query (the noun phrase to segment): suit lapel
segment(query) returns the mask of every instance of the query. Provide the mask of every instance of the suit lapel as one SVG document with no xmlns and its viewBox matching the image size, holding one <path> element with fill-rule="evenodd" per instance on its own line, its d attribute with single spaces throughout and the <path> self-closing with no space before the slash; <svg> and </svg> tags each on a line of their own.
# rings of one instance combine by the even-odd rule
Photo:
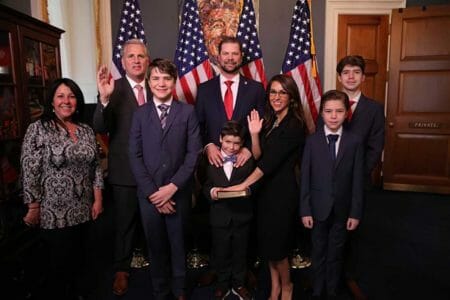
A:
<svg viewBox="0 0 450 300">
<path fill-rule="evenodd" d="M 340 138 L 338 151 L 335 164 L 335 168 L 337 168 L 338 165 L 342 159 L 344 154 L 346 150 L 347 142 L 347 136 L 343 130 L 341 137 Z"/>
<path fill-rule="evenodd" d="M 153 100 L 151 100 L 146 104 L 148 108 L 147 113 L 148 111 L 148 113 L 147 117 L 149 121 L 152 132 L 156 133 L 156 135 L 158 139 L 156 140 L 160 140 L 162 137 L 162 132 L 160 122 L 158 115 L 158 113 L 154 104 Z"/>
<path fill-rule="evenodd" d="M 320 153 L 320 157 L 326 157 L 326 158 L 329 162 L 331 166 L 333 163 L 330 152 L 328 143 L 327 138 L 323 129 L 320 130 L 320 134 L 318 140 L 318 152 Z"/>
<path fill-rule="evenodd" d="M 361 95 L 355 110 L 352 115 L 352 120 L 351 118 L 350 124 L 352 124 L 352 122 L 358 122 L 358 120 L 364 118 L 365 114 L 366 116 L 367 106 L 367 100 L 364 95 Z"/>
<path fill-rule="evenodd" d="M 215 168 L 215 172 L 213 173 L 217 180 L 219 184 L 219 185 L 224 186 L 228 185 L 229 181 L 225 173 L 223 166 L 219 167 L 213 167 Z"/>
<path fill-rule="evenodd" d="M 138 105 L 135 94 L 134 93 L 133 86 L 132 88 L 126 77 L 122 77 L 124 78 L 121 78 L 122 92 L 123 90 L 125 94 L 124 97 L 125 100 L 129 100 L 128 103 L 134 107 L 135 110 L 138 106 Z"/>
<path fill-rule="evenodd" d="M 170 108 L 168 116 L 167 115 L 166 125 L 164 129 L 163 131 L 162 129 L 163 134 L 163 138 L 165 138 L 165 137 L 169 131 L 177 115 L 178 117 L 179 113 L 179 112 L 181 108 L 181 104 L 174 100 L 173 100 Z M 158 117 L 158 122 L 160 127 L 160 121 Z"/>
<path fill-rule="evenodd" d="M 238 119 L 238 116 L 241 116 L 241 112 L 245 103 L 246 95 L 246 94 L 248 90 L 246 87 L 248 85 L 248 81 L 244 76 L 240 76 L 238 89 L 237 91 L 235 107 L 234 106 L 233 112 L 232 119 Z"/>
<path fill-rule="evenodd" d="M 212 107 L 216 107 L 218 111 L 218 115 L 221 116 L 222 119 L 227 120 L 224 104 L 223 99 L 221 92 L 220 80 L 220 76 L 217 76 L 213 79 L 215 79 L 215 84 L 214 82 L 215 87 L 214 91 L 216 95 L 215 96 L 211 101 L 215 101 L 217 103 Z"/>
</svg>

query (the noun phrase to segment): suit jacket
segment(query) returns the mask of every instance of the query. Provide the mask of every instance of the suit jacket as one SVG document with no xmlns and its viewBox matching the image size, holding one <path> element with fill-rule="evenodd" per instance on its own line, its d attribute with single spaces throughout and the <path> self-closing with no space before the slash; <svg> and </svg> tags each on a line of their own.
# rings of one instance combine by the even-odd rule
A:
<svg viewBox="0 0 450 300">
<path fill-rule="evenodd" d="M 361 95 L 357 106 L 352 116 L 351 122 L 346 124 L 346 128 L 351 132 L 360 136 L 365 148 L 365 174 L 370 176 L 370 174 L 380 160 L 384 145 L 385 119 L 383 106 L 378 103 L 374 100 Z"/>
<path fill-rule="evenodd" d="M 201 134 L 204 146 L 210 143 L 214 143 L 219 146 L 219 139 L 221 128 L 227 121 L 226 114 L 221 93 L 219 75 L 214 78 L 201 84 L 198 89 L 195 107 L 200 126 Z M 246 128 L 248 127 L 246 118 L 253 109 L 257 110 L 261 116 L 263 116 L 265 103 L 265 92 L 262 84 L 253 80 L 240 76 L 238 91 L 235 106 L 233 112 L 232 119 L 238 121 Z M 250 144 L 250 140 L 247 135 L 246 139 L 246 148 Z"/>
<path fill-rule="evenodd" d="M 354 112 L 353 112 L 351 121 L 344 123 L 344 128 L 360 137 L 363 143 L 365 154 L 364 153 L 365 165 L 364 171 L 366 178 L 370 178 L 370 174 L 380 160 L 384 145 L 384 139 L 385 123 L 384 110 L 382 106 L 374 100 L 367 97 L 361 94 L 361 96 Z M 318 120 L 318 128 L 322 129 L 324 124 L 321 116 Z"/>
<path fill-rule="evenodd" d="M 134 186 L 136 185 L 129 163 L 128 154 L 128 142 L 132 116 L 134 112 L 138 107 L 135 95 L 126 77 L 124 77 L 115 81 L 115 87 L 113 92 L 110 97 L 108 105 L 104 108 L 99 100 L 94 113 L 93 126 L 94 130 L 98 133 L 105 134 L 109 134 L 108 169 L 108 179 L 111 184 Z M 151 92 L 146 82 L 147 99 L 151 99 Z"/>
<path fill-rule="evenodd" d="M 164 130 L 162 129 L 154 102 L 150 101 L 137 109 L 133 117 L 129 139 L 129 156 L 132 170 L 137 182 L 139 196 L 146 199 L 164 185 L 173 183 L 179 188 L 174 197 L 175 202 L 181 196 L 190 197 L 191 181 L 198 155 L 201 150 L 201 143 L 198 124 L 194 109 L 191 105 L 175 101 L 171 105 Z"/>
<path fill-rule="evenodd" d="M 255 162 L 251 157 L 244 165 L 238 168 L 234 168 L 231 174 L 230 181 L 226 176 L 222 166 L 220 168 L 213 165 L 208 165 L 206 171 L 207 179 L 203 187 L 203 191 L 205 195 L 210 201 L 211 205 L 210 212 L 210 222 L 211 226 L 223 227 L 227 226 L 232 222 L 236 225 L 246 223 L 250 221 L 253 215 L 253 202 L 251 198 L 245 198 L 241 197 L 215 201 L 211 199 L 210 190 L 214 187 L 227 187 L 242 183 L 252 172 L 255 167 Z"/>
<path fill-rule="evenodd" d="M 362 212 L 364 190 L 363 163 L 363 148 L 359 137 L 344 129 L 341 138 L 335 163 L 332 161 L 324 131 L 320 129 L 307 138 L 302 160 L 301 173 L 301 183 L 300 216 L 311 216 L 320 221 L 324 221 L 330 214 L 333 208 L 336 217 L 340 220 L 344 220 L 349 217 L 361 220 Z"/>
</svg>

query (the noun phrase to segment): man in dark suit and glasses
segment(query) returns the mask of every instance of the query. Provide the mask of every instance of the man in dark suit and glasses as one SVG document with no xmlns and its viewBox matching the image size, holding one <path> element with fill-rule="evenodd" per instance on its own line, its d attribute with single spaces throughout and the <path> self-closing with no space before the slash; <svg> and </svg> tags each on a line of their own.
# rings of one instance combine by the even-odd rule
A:
<svg viewBox="0 0 450 300">
<path fill-rule="evenodd" d="M 114 267 L 115 277 L 113 285 L 113 292 L 117 295 L 122 295 L 127 291 L 129 272 L 136 226 L 139 221 L 137 212 L 138 204 L 137 198 L 136 183 L 130 167 L 128 156 L 128 141 L 132 115 L 137 108 L 145 103 L 147 98 L 151 93 L 145 81 L 145 77 L 149 62 L 149 57 L 145 44 L 139 40 L 133 39 L 124 43 L 122 54 L 122 65 L 127 75 L 117 80 L 110 80 L 107 66 L 100 67 L 97 76 L 97 82 L 99 94 L 97 107 L 94 114 L 93 127 L 96 132 L 109 135 L 108 168 L 108 180 L 111 185 L 114 205 L 115 240 L 114 249 Z"/>
</svg>

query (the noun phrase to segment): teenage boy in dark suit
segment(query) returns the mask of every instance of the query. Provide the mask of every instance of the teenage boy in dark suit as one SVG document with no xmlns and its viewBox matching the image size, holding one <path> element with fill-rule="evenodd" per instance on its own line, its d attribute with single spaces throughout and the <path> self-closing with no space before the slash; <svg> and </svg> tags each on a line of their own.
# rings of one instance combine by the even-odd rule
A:
<svg viewBox="0 0 450 300">
<path fill-rule="evenodd" d="M 220 139 L 220 151 L 222 158 L 222 166 L 208 165 L 206 169 L 206 181 L 204 187 L 204 193 L 211 203 L 210 218 L 212 237 L 212 252 L 214 259 L 214 266 L 218 277 L 213 299 L 225 299 L 231 291 L 241 299 L 252 299 L 251 295 L 245 286 L 247 252 L 249 236 L 250 224 L 253 214 L 253 207 L 251 199 L 246 197 L 240 197 L 225 199 L 218 199 L 218 187 L 225 187 L 238 184 L 245 180 L 254 168 L 254 161 L 252 157 L 242 166 L 238 168 L 235 167 L 236 157 L 244 143 L 245 128 L 239 123 L 235 121 L 229 121 L 221 128 Z"/>
<path fill-rule="evenodd" d="M 372 177 L 372 172 L 380 162 L 384 145 L 385 123 L 384 110 L 383 106 L 376 101 L 364 95 L 361 90 L 361 86 L 365 79 L 365 63 L 364 58 L 358 55 L 350 55 L 341 59 L 337 65 L 336 69 L 339 81 L 342 85 L 342 91 L 346 93 L 349 97 L 350 103 L 350 108 L 346 123 L 344 125 L 349 131 L 361 137 L 364 149 L 364 179 L 366 199 L 370 201 L 370 196 L 373 190 Z M 347 281 L 351 290 L 356 297 L 360 297 L 367 296 L 369 292 L 369 280 L 367 277 L 368 273 L 364 266 L 364 261 L 370 261 L 371 257 L 363 257 L 366 252 L 363 248 L 363 226 L 360 226 L 356 231 L 352 233 L 349 239 L 349 252 L 347 256 L 346 269 Z"/>
<path fill-rule="evenodd" d="M 302 161 L 301 178 L 300 214 L 303 225 L 312 230 L 313 297 L 320 297 L 325 289 L 329 298 L 336 297 L 343 264 L 343 253 L 345 242 L 348 232 L 357 229 L 362 213 L 364 189 L 363 176 L 364 169 L 363 148 L 359 137 L 343 128 L 350 106 L 347 94 L 332 89 L 322 96 L 320 111 L 324 123 L 323 127 L 319 127 L 315 133 L 307 138 Z"/>
<path fill-rule="evenodd" d="M 152 97 L 148 102 L 137 109 L 133 116 L 129 136 L 129 156 L 131 168 L 136 180 L 138 189 L 139 206 L 150 257 L 152 262 L 150 272 L 155 300 L 164 300 L 171 299 L 186 300 L 185 285 L 186 274 L 184 240 L 184 232 L 191 203 L 193 176 L 198 156 L 201 150 L 201 142 L 198 123 L 194 108 L 190 105 L 174 100 L 172 94 L 177 78 L 177 68 L 171 61 L 164 59 L 154 59 L 149 66 L 149 85 L 152 92 Z"/>
</svg>

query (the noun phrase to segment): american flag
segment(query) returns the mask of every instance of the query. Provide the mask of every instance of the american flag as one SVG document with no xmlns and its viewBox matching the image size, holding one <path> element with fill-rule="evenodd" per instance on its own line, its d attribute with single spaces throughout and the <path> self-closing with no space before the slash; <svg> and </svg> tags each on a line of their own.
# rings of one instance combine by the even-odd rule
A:
<svg viewBox="0 0 450 300">
<path fill-rule="evenodd" d="M 297 0 L 293 14 L 289 42 L 286 52 L 282 68 L 282 73 L 291 75 L 296 82 L 298 86 L 308 128 L 312 133 L 315 129 L 315 123 L 317 119 L 320 105 L 321 93 L 321 88 L 320 79 L 318 75 L 317 65 L 315 55 L 315 50 L 312 35 L 312 25 L 310 13 L 309 0 Z"/>
<path fill-rule="evenodd" d="M 241 69 L 245 76 L 260 82 L 266 87 L 266 78 L 264 69 L 262 53 L 257 33 L 256 24 L 255 13 L 252 0 L 244 0 L 243 9 L 240 18 L 238 30 L 236 36 L 242 44 L 243 48 L 243 61 Z"/>
<path fill-rule="evenodd" d="M 195 102 L 197 91 L 197 86 L 201 83 L 210 79 L 214 76 L 212 68 L 208 59 L 208 53 L 205 44 L 196 0 L 186 0 L 183 7 L 182 19 L 179 31 L 178 41 L 174 60 L 179 72 L 179 79 L 176 84 L 176 98 L 191 104 Z"/>
<path fill-rule="evenodd" d="M 125 72 L 122 67 L 121 59 L 121 55 L 120 53 L 124 43 L 130 39 L 139 39 L 146 44 L 146 41 L 143 23 L 142 20 L 141 11 L 137 0 L 127 0 L 124 1 L 120 19 L 119 29 L 117 35 L 113 50 L 113 60 L 111 68 L 111 74 L 114 79 L 118 79 L 125 75 Z"/>
</svg>

